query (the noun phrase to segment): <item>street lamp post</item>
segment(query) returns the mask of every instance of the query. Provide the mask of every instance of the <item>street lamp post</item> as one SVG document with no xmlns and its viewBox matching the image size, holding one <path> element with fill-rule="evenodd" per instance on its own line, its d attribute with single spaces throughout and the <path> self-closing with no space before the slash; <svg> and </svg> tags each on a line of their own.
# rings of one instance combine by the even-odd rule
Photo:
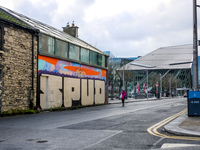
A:
<svg viewBox="0 0 200 150">
<path fill-rule="evenodd" d="M 123 64 L 123 88 L 125 88 L 124 85 L 124 61 Z"/>
<path fill-rule="evenodd" d="M 158 99 L 158 80 L 156 83 L 156 96 Z"/>
<path fill-rule="evenodd" d="M 159 74 L 160 76 L 160 98 L 161 100 L 162 92 L 162 79 L 161 74 Z"/>
<path fill-rule="evenodd" d="M 198 42 L 197 35 L 198 35 L 197 32 L 197 7 L 198 7 L 200 6 L 196 4 L 196 0 L 193 0 L 193 90 L 197 90 L 198 88 L 198 51 L 197 40 Z"/>
<path fill-rule="evenodd" d="M 177 80 L 176 82 L 176 98 L 177 96 Z"/>
<path fill-rule="evenodd" d="M 173 78 L 170 78 L 169 81 L 169 97 L 171 97 L 172 96 L 171 91 L 171 79 Z"/>
<path fill-rule="evenodd" d="M 147 101 L 148 99 L 148 70 L 146 70 L 147 72 Z"/>
</svg>

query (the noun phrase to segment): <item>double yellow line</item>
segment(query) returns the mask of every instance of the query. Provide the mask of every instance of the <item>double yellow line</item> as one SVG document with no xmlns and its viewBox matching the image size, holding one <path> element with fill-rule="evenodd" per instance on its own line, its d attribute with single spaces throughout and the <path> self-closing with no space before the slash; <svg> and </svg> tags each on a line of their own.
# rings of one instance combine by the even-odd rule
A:
<svg viewBox="0 0 200 150">
<path fill-rule="evenodd" d="M 151 134 L 155 136 L 166 138 L 175 139 L 190 140 L 200 141 L 200 137 L 193 137 L 177 136 L 171 136 L 160 133 L 157 131 L 158 129 L 174 119 L 183 114 L 186 113 L 187 109 L 186 109 L 182 111 L 162 121 L 148 128 L 147 131 Z"/>
</svg>

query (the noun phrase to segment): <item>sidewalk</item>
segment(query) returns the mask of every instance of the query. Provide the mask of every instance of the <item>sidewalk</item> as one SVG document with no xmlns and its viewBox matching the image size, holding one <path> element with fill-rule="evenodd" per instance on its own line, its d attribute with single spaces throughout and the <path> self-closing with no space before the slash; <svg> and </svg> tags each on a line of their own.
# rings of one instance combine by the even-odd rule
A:
<svg viewBox="0 0 200 150">
<path fill-rule="evenodd" d="M 199 136 L 200 138 L 200 116 L 198 117 L 188 117 L 187 112 L 182 115 L 178 117 L 164 126 L 164 129 L 168 132 L 176 135 L 189 136 Z M 125 103 L 136 102 L 143 101 L 147 101 L 147 99 L 139 99 L 129 98 L 125 100 Z M 119 99 L 115 99 L 115 97 L 112 101 L 109 97 L 108 104 L 116 104 L 121 103 L 121 100 Z M 155 98 L 149 98 L 148 101 L 153 100 L 160 100 L 158 99 L 154 97 Z"/>
<path fill-rule="evenodd" d="M 200 136 L 200 117 L 188 117 L 187 113 L 186 113 L 182 115 L 172 121 L 166 125 L 165 124 L 164 129 L 168 132 L 176 135 L 191 136 Z"/>
</svg>

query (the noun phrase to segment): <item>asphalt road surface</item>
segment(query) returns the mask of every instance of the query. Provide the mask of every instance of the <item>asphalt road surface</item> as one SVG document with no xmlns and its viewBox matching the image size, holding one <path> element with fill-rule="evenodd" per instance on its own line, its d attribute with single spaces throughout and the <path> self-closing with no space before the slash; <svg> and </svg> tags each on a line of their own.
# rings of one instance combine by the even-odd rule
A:
<svg viewBox="0 0 200 150">
<path fill-rule="evenodd" d="M 57 112 L 49 112 L 38 114 L 0 118 L 0 150 L 109 150 L 121 150 L 154 149 L 160 149 L 167 150 L 165 149 L 181 150 L 200 149 L 200 141 L 196 140 L 178 139 L 173 139 L 155 136 L 146 131 L 147 129 L 167 118 L 184 110 L 187 106 L 187 98 L 174 98 L 172 99 L 167 99 L 152 101 L 147 101 L 126 103 L 124 108 L 121 104 L 114 104 L 91 107 L 76 110 Z M 173 136 L 163 130 L 163 126 L 157 129 L 157 131 L 162 134 Z"/>
</svg>

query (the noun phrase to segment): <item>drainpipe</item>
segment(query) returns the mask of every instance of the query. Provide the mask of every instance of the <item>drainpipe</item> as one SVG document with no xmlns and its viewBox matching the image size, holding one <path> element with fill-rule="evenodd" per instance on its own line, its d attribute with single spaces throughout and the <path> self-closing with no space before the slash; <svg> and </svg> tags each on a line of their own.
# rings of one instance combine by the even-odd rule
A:
<svg viewBox="0 0 200 150">
<path fill-rule="evenodd" d="M 39 47 L 39 35 L 40 31 L 38 29 L 37 34 L 37 81 L 36 92 L 37 90 L 36 95 L 36 109 L 39 110 L 41 109 L 40 102 L 40 75 L 38 73 L 38 61 Z"/>
<path fill-rule="evenodd" d="M 30 109 L 32 109 L 34 108 L 33 102 L 34 100 L 34 33 L 32 33 L 32 84 L 30 96 L 30 107 L 29 105 Z"/>
</svg>

